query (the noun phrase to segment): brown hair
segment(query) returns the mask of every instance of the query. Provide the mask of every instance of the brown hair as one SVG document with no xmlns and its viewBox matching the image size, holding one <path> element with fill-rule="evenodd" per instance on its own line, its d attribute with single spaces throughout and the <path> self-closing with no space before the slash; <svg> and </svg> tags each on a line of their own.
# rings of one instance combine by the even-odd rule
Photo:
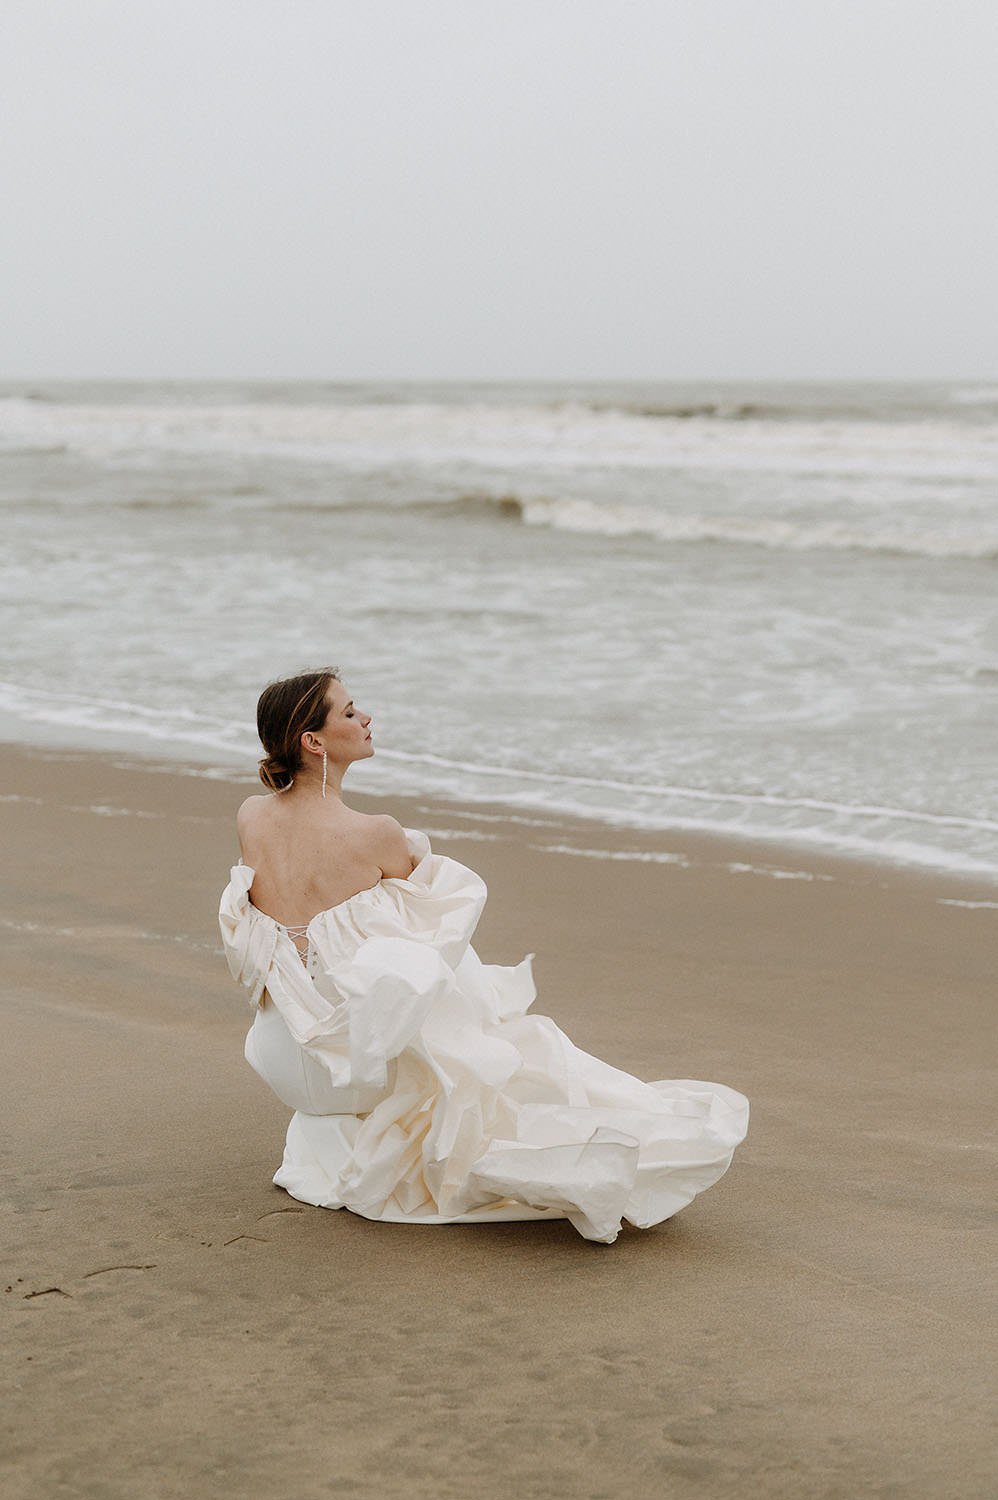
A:
<svg viewBox="0 0 998 1500">
<path fill-rule="evenodd" d="M 289 788 L 302 763 L 301 734 L 321 729 L 329 712 L 326 696 L 331 681 L 339 679 L 339 669 L 326 668 L 304 672 L 289 678 L 273 681 L 265 687 L 257 702 L 257 723 L 259 738 L 267 755 L 259 763 L 259 778 L 270 791 L 279 792 Z"/>
</svg>

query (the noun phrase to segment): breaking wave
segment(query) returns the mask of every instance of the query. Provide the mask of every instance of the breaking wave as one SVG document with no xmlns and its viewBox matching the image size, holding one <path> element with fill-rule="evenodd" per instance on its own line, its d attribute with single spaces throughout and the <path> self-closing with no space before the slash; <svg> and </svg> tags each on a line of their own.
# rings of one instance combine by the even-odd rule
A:
<svg viewBox="0 0 998 1500">
<path fill-rule="evenodd" d="M 754 545 L 779 550 L 853 550 L 931 557 L 998 559 L 998 524 L 985 533 L 975 527 L 919 527 L 912 522 L 893 527 L 823 519 L 794 520 L 772 517 L 656 511 L 644 506 L 599 503 L 583 499 L 548 497 L 521 500 L 514 496 L 501 496 L 491 501 L 504 515 L 517 516 L 527 525 L 608 537 L 645 537 L 664 542 L 711 542 Z"/>
</svg>

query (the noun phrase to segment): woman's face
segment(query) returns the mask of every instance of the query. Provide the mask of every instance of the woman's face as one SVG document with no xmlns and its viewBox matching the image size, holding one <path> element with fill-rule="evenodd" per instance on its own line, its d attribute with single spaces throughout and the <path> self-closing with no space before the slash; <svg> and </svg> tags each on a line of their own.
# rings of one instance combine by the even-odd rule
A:
<svg viewBox="0 0 998 1500">
<path fill-rule="evenodd" d="M 326 698 L 328 709 L 326 720 L 317 736 L 332 759 L 345 763 L 374 754 L 372 737 L 370 729 L 371 716 L 356 707 L 342 683 L 335 679 L 329 685 Z"/>
</svg>

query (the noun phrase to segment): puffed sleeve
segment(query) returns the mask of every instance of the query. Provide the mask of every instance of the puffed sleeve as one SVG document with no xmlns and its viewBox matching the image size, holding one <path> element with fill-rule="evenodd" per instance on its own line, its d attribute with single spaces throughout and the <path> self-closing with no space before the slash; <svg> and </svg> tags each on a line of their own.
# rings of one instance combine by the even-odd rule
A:
<svg viewBox="0 0 998 1500">
<path fill-rule="evenodd" d="M 230 974 L 247 989 L 249 1003 L 255 1008 L 259 1002 L 266 984 L 274 953 L 278 930 L 274 924 L 254 921 L 248 894 L 255 873 L 252 867 L 240 863 L 231 867 L 229 883 L 222 894 L 219 909 L 219 926 Z"/>
</svg>

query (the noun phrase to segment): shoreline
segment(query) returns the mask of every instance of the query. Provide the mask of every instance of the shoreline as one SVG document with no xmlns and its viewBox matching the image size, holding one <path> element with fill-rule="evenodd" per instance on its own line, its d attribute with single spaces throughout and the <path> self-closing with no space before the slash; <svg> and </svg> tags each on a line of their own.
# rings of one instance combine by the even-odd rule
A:
<svg viewBox="0 0 998 1500">
<path fill-rule="evenodd" d="M 442 836 L 453 839 L 483 823 L 486 829 L 466 833 L 466 837 L 480 842 L 495 827 L 534 828 L 538 838 L 559 838 L 568 842 L 532 846 L 540 851 L 611 860 L 629 860 L 725 868 L 730 873 L 788 879 L 868 881 L 874 878 L 952 887 L 950 898 L 986 909 L 998 905 L 998 872 L 990 874 L 910 862 L 877 853 L 823 849 L 806 840 L 669 826 L 653 828 L 568 811 L 526 808 L 500 799 L 451 799 L 434 792 L 423 794 L 359 791 L 347 784 L 343 799 L 362 812 L 392 812 L 402 823 L 429 813 L 439 820 Z M 175 757 L 146 747 L 103 750 L 75 744 L 55 744 L 0 740 L 0 761 L 9 756 L 13 764 L 24 767 L 33 761 L 111 767 L 123 772 L 199 781 L 241 788 L 243 797 L 263 790 L 253 768 L 245 772 L 192 756 Z"/>
<path fill-rule="evenodd" d="M 782 851 L 685 834 L 628 834 L 624 859 L 617 828 L 545 815 L 527 826 L 499 806 L 462 808 L 429 798 L 376 798 L 376 807 L 429 834 L 432 848 L 476 869 L 490 893 L 473 943 L 485 962 L 510 964 L 535 951 L 536 1014 L 551 1016 L 579 1046 L 640 1077 L 716 1079 L 749 1096 L 753 1121 L 727 1175 L 672 1220 L 594 1248 L 564 1222 L 400 1227 L 299 1205 L 271 1184 L 289 1114 L 245 1064 L 241 1046 L 252 1015 L 226 967 L 215 914 L 237 848 L 234 809 L 253 784 L 137 765 L 130 757 L 1 746 L 5 965 L 0 1085 L 8 1109 L 8 1399 L 4 1417 L 12 1492 L 110 1494 L 157 1500 L 197 1493 L 276 1500 L 325 1500 L 330 1490 L 382 1500 L 619 1495 L 707 1500 L 764 1486 L 768 1500 L 900 1492 L 912 1500 L 951 1500 L 990 1493 L 994 1451 L 987 1351 L 992 1143 L 982 1113 L 995 1081 L 988 1063 L 998 939 L 990 886 L 963 878 Z"/>
</svg>

